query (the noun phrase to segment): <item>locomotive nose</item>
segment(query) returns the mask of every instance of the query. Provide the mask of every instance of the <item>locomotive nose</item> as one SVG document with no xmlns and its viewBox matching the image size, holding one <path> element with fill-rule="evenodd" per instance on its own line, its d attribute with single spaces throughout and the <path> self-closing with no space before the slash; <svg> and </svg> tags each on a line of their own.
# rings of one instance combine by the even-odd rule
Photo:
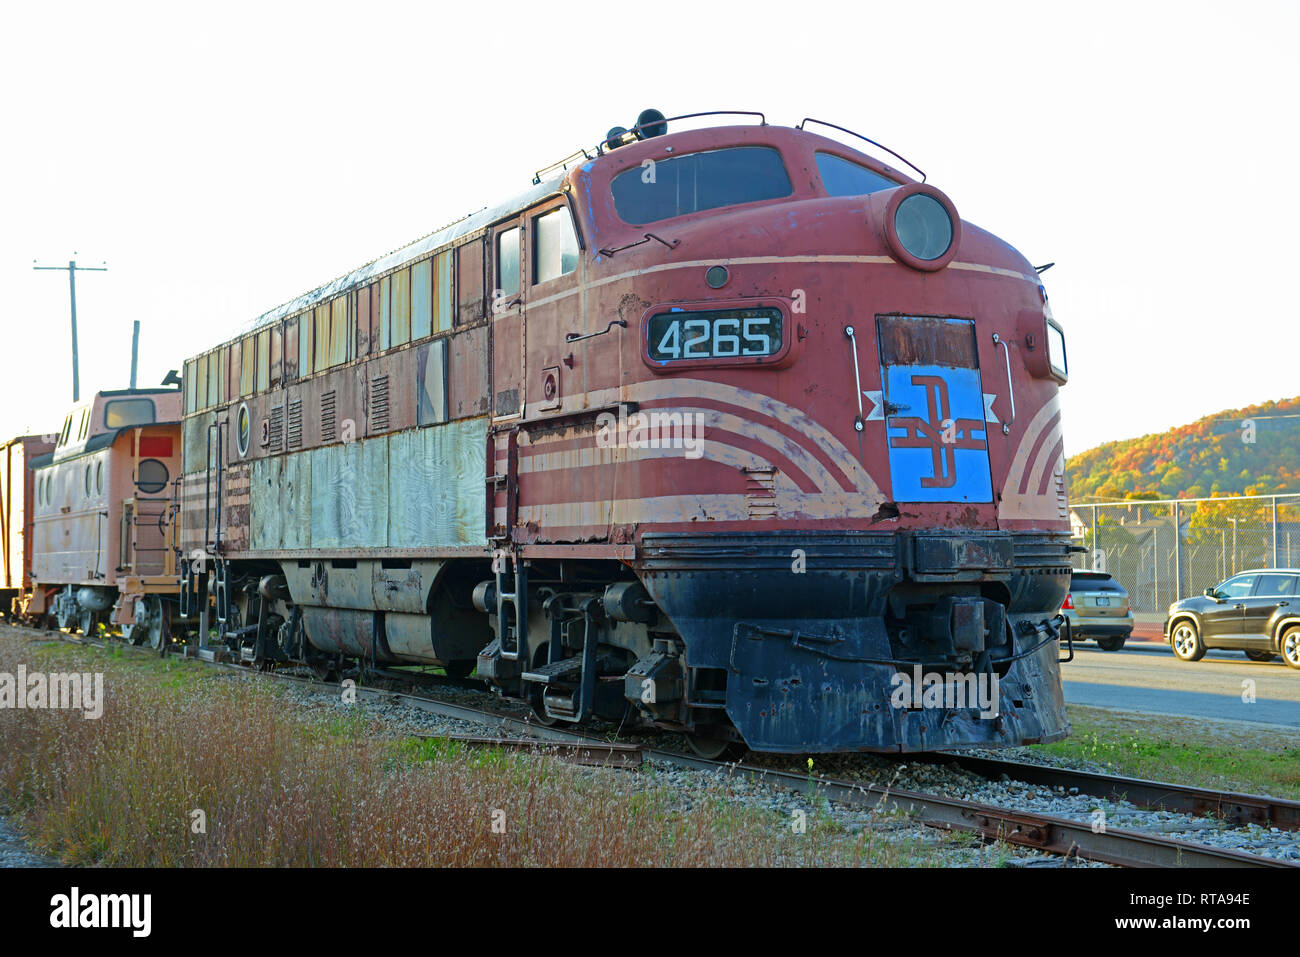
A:
<svg viewBox="0 0 1300 957">
<path fill-rule="evenodd" d="M 869 202 L 870 216 L 881 230 L 895 258 L 912 268 L 926 272 L 941 270 L 953 260 L 961 241 L 961 221 L 951 200 L 940 190 L 927 184 L 918 183 L 872 194 Z"/>
</svg>

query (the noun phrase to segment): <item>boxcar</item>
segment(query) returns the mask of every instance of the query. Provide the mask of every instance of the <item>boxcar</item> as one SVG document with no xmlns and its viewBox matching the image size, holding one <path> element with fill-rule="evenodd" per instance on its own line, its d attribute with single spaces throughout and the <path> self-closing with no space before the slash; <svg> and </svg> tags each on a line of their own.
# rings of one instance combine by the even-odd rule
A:
<svg viewBox="0 0 1300 957">
<path fill-rule="evenodd" d="M 54 449 L 54 435 L 29 435 L 13 439 L 0 446 L 0 616 L 13 617 L 23 614 L 32 584 L 32 555 L 35 484 L 32 462 Z"/>
</svg>

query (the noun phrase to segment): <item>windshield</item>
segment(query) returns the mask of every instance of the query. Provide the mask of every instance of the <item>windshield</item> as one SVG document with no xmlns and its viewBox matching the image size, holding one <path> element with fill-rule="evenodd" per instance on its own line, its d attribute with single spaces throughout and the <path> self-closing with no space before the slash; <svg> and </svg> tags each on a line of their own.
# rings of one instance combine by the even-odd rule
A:
<svg viewBox="0 0 1300 957">
<path fill-rule="evenodd" d="M 819 172 L 828 196 L 849 196 L 867 194 L 893 188 L 899 184 L 872 170 L 830 153 L 818 152 L 816 158 Z"/>
<path fill-rule="evenodd" d="M 704 210 L 790 196 L 793 189 L 779 152 L 771 147 L 735 147 L 685 155 L 662 160 L 648 160 L 642 165 L 623 171 L 612 180 L 612 190 L 616 211 L 621 219 L 632 225 L 640 225 Z"/>
</svg>

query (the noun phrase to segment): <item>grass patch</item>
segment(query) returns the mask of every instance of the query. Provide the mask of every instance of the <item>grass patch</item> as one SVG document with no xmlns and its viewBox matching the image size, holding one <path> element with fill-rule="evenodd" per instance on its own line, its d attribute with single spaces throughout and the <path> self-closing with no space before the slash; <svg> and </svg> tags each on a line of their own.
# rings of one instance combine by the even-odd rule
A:
<svg viewBox="0 0 1300 957">
<path fill-rule="evenodd" d="M 1116 774 L 1184 784 L 1300 799 L 1300 745 L 1295 738 L 1274 732 L 1247 729 L 1240 725 L 1178 716 L 1145 714 L 1071 705 L 1067 707 L 1074 734 L 1062 741 L 1033 747 L 1042 754 L 1096 762 Z"/>
<path fill-rule="evenodd" d="M 380 718 L 360 707 L 300 708 L 280 686 L 241 678 L 191 662 L 34 640 L 25 633 L 0 630 L 0 670 L 104 672 L 104 717 L 86 721 L 79 711 L 7 710 L 0 712 L 0 806 L 21 815 L 26 832 L 42 853 L 74 865 L 181 866 L 606 866 L 914 865 L 943 863 L 916 842 L 889 842 L 870 829 L 851 835 L 810 810 L 807 834 L 794 834 L 787 816 L 733 800 L 725 782 L 669 785 L 664 775 L 577 768 L 547 756 L 477 748 L 434 739 L 394 739 Z"/>
</svg>

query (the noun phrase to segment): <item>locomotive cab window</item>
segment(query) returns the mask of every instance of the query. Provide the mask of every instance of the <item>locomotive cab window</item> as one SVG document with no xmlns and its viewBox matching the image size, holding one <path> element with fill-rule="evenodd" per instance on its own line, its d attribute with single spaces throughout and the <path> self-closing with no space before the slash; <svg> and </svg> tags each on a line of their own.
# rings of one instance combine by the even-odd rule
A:
<svg viewBox="0 0 1300 957">
<path fill-rule="evenodd" d="M 794 192 L 779 151 L 771 147 L 745 146 L 708 151 L 659 160 L 651 166 L 630 168 L 614 177 L 611 187 L 618 216 L 629 225 L 641 225 L 704 210 L 788 197 Z"/>
<path fill-rule="evenodd" d="M 496 286 L 501 295 L 508 299 L 518 295 L 520 288 L 521 228 L 515 227 L 497 234 Z"/>
<path fill-rule="evenodd" d="M 578 244 L 570 212 L 567 207 L 560 207 L 534 218 L 533 271 L 533 284 L 545 282 L 575 272 L 578 260 Z"/>
<path fill-rule="evenodd" d="M 862 195 L 894 188 L 900 185 L 881 174 L 859 164 L 830 153 L 816 152 L 816 161 L 823 185 L 828 195 L 832 197 Z"/>
<path fill-rule="evenodd" d="M 139 425 L 153 424 L 157 418 L 153 400 L 146 398 L 112 399 L 105 404 L 104 417 L 105 428 L 118 429 Z"/>
</svg>

